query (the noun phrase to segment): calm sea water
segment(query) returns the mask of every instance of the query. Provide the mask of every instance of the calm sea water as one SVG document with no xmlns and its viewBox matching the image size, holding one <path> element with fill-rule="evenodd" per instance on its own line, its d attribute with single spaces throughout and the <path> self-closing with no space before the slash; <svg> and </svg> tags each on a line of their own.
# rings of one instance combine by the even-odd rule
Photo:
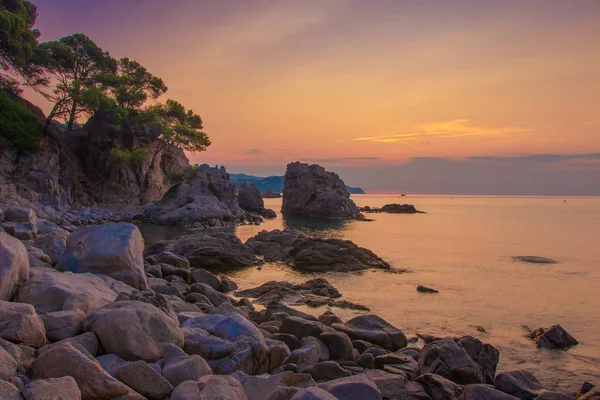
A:
<svg viewBox="0 0 600 400">
<path fill-rule="evenodd" d="M 408 268 L 410 272 L 398 275 L 377 271 L 357 273 L 330 273 L 323 275 L 339 289 L 345 299 L 363 304 L 411 336 L 417 332 L 436 335 L 472 335 L 499 348 L 501 352 L 500 370 L 528 369 L 550 387 L 573 392 L 585 380 L 600 383 L 600 300 L 596 291 L 600 289 L 600 198 L 551 198 L 435 196 L 357 195 L 352 197 L 358 205 L 375 207 L 390 203 L 410 203 L 427 213 L 414 215 L 368 214 L 373 222 L 350 222 L 328 226 L 283 220 L 280 216 L 259 226 L 239 226 L 235 232 L 243 242 L 260 231 L 294 226 L 312 235 L 348 239 L 373 251 L 397 268 Z M 316 275 L 299 273 L 284 265 L 268 264 L 261 269 L 251 268 L 230 274 L 242 288 L 254 287 L 270 280 L 304 281 Z M 539 349 L 524 336 L 528 328 L 547 327 L 559 323 L 579 341 L 580 345 L 564 353 Z M 554 265 L 526 264 L 513 261 L 512 256 L 531 255 L 549 257 L 560 262 Z M 419 294 L 415 287 L 420 284 L 438 289 L 440 293 L 435 295 Z M 279 212 L 281 199 L 266 199 L 266 206 Z M 360 312 L 334 309 L 344 320 Z M 325 309 L 301 308 L 316 315 Z M 486 333 L 477 332 L 476 326 L 484 327 Z"/>
</svg>

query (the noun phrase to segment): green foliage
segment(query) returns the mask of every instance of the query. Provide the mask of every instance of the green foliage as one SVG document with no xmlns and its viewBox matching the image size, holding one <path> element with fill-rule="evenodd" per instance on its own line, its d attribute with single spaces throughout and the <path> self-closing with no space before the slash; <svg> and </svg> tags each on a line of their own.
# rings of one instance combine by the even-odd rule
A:
<svg viewBox="0 0 600 400">
<path fill-rule="evenodd" d="M 149 73 L 146 68 L 137 62 L 126 58 L 122 58 L 117 63 L 117 73 L 105 73 L 99 74 L 95 77 L 102 83 L 103 88 L 109 92 L 111 96 L 120 107 L 131 110 L 139 110 L 149 98 L 156 99 L 167 91 L 167 87 L 161 79 Z"/>
<path fill-rule="evenodd" d="M 56 41 L 45 42 L 41 44 L 36 52 L 36 62 L 41 65 L 56 78 L 56 85 L 53 93 L 48 95 L 49 99 L 53 101 L 55 105 L 48 118 L 61 118 L 67 121 L 68 129 L 71 130 L 78 117 L 83 114 L 90 114 L 96 111 L 101 103 L 107 101 L 101 98 L 105 96 L 99 88 L 100 82 L 96 77 L 100 74 L 115 73 L 117 68 L 117 62 L 105 51 L 100 48 L 89 38 L 83 34 L 77 33 L 60 39 Z"/>
<path fill-rule="evenodd" d="M 0 0 L 0 72 L 0 89 L 9 90 L 14 93 L 19 93 L 18 80 L 11 76 L 16 74 L 25 79 L 27 83 L 34 85 L 44 83 L 41 68 L 31 61 L 32 52 L 37 47 L 40 31 L 33 29 L 37 16 L 37 9 L 31 2 L 24 0 Z"/>
<path fill-rule="evenodd" d="M 32 111 L 21 106 L 17 101 L 12 99 L 5 93 L 0 91 L 0 136 L 6 139 L 20 151 L 38 149 L 42 130 L 42 125 Z"/>
<path fill-rule="evenodd" d="M 188 165 L 186 168 L 180 171 L 170 174 L 169 179 L 174 182 L 179 183 L 186 181 L 184 182 L 190 183 L 193 178 L 196 174 L 197 170 L 193 165 Z"/>
<path fill-rule="evenodd" d="M 146 148 L 139 148 L 131 151 L 126 149 L 120 149 L 114 148 L 110 150 L 111 158 L 111 162 L 115 165 L 122 167 L 128 164 L 135 165 L 141 165 L 147 161 L 148 157 L 148 152 Z"/>
<path fill-rule="evenodd" d="M 173 100 L 169 99 L 165 104 L 158 104 L 148 107 L 142 114 L 142 120 L 149 123 L 157 125 L 160 129 L 160 133 L 157 138 L 161 144 L 157 151 L 164 149 L 168 145 L 173 145 L 187 151 L 194 152 L 204 151 L 211 143 L 206 133 L 200 131 L 203 127 L 201 118 L 191 110 L 186 110 L 184 106 Z"/>
</svg>

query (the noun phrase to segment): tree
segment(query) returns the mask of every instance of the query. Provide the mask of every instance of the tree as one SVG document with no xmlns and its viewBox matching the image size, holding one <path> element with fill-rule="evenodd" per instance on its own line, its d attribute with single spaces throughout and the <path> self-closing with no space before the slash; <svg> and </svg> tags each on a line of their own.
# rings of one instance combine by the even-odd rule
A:
<svg viewBox="0 0 600 400">
<path fill-rule="evenodd" d="M 32 52 L 37 46 L 40 33 L 37 29 L 33 29 L 37 16 L 37 8 L 31 2 L 24 0 L 0 0 L 0 88 L 7 89 L 16 94 L 20 92 L 18 80 L 13 77 L 17 75 L 24 79 L 26 83 L 32 86 L 45 83 L 42 69 L 31 61 Z"/>
<path fill-rule="evenodd" d="M 63 117 L 67 122 L 67 129 L 72 130 L 74 123 L 81 114 L 94 112 L 94 106 L 100 102 L 99 98 L 102 94 L 99 88 L 100 83 L 97 78 L 101 74 L 116 73 L 117 63 L 108 53 L 100 48 L 89 38 L 83 34 L 78 33 L 61 38 L 57 41 L 43 42 L 38 48 L 36 61 L 56 77 L 56 86 L 52 94 L 46 96 L 55 104 L 48 117 L 47 126 L 54 117 Z"/>
<path fill-rule="evenodd" d="M 156 99 L 168 90 L 162 79 L 155 76 L 148 72 L 147 69 L 136 61 L 125 58 L 121 58 L 117 63 L 117 73 L 110 73 L 98 74 L 97 79 L 101 82 L 104 89 L 110 92 L 117 105 L 128 110 L 139 110 L 149 98 Z"/>
<path fill-rule="evenodd" d="M 200 131 L 203 127 L 201 118 L 191 110 L 187 110 L 183 105 L 176 101 L 170 99 L 164 104 L 159 104 L 153 105 L 147 108 L 144 113 L 147 122 L 157 125 L 160 129 L 157 139 L 159 144 L 152 158 L 150 168 L 153 168 L 157 155 L 168 146 L 172 145 L 191 152 L 197 152 L 206 150 L 211 143 L 206 133 Z"/>
</svg>

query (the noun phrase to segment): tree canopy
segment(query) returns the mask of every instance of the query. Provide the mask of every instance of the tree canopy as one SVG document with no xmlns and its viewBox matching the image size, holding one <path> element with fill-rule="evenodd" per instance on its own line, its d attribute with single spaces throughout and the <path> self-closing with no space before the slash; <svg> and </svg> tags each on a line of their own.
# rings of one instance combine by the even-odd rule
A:
<svg viewBox="0 0 600 400">
<path fill-rule="evenodd" d="M 0 0 L 0 87 L 15 93 L 19 92 L 17 80 L 13 77 L 15 74 L 25 79 L 26 82 L 33 85 L 45 82 L 41 68 L 35 64 L 31 63 L 31 58 L 33 51 L 37 46 L 40 32 L 33 27 L 37 18 L 37 7 L 30 2 L 25 0 Z"/>
</svg>

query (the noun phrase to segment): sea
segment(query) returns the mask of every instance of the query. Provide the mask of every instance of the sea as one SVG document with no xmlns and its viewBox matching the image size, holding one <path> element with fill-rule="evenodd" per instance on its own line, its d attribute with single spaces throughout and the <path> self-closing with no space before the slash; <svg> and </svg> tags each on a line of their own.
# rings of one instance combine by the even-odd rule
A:
<svg viewBox="0 0 600 400">
<path fill-rule="evenodd" d="M 393 203 L 407 203 L 426 213 L 414 214 L 367 214 L 373 221 L 353 221 L 333 223 L 283 219 L 279 214 L 282 199 L 265 199 L 265 207 L 275 210 L 279 216 L 258 226 L 246 225 L 235 228 L 236 234 L 243 242 L 261 231 L 294 227 L 316 237 L 333 237 L 349 240 L 372 251 L 396 268 L 408 270 L 400 275 L 377 270 L 354 273 L 335 273 L 313 274 L 298 272 L 283 264 L 268 263 L 260 268 L 254 267 L 227 273 L 243 290 L 273 280 L 283 280 L 298 283 L 319 276 L 324 277 L 342 293 L 342 298 L 363 305 L 401 330 L 410 338 L 420 334 L 443 336 L 472 335 L 499 348 L 501 355 L 498 371 L 521 369 L 530 371 L 549 389 L 573 392 L 586 380 L 600 385 L 600 227 L 600 197 L 514 197 L 439 195 L 431 196 L 367 195 L 351 195 L 357 206 L 379 207 Z M 581 343 L 567 351 L 540 349 L 525 336 L 531 329 L 559 324 Z M 539 256 L 555 259 L 557 264 L 534 264 L 515 261 L 515 256 Z M 344 320 L 366 312 L 332 308 Z M 439 290 L 437 294 L 417 293 L 418 284 Z M 297 307 L 314 315 L 320 315 L 326 308 Z M 420 340 L 411 346 L 423 346 Z"/>
</svg>

